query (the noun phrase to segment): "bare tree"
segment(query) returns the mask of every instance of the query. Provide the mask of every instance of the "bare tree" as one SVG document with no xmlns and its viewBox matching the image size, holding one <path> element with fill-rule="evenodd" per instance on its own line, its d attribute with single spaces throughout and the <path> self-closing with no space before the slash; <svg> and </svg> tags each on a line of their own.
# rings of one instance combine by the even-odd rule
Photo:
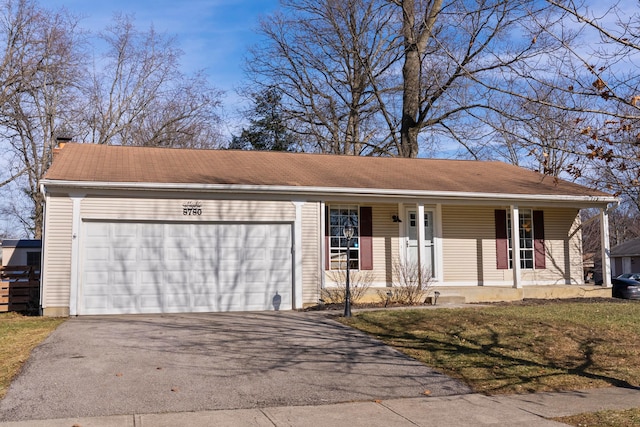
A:
<svg viewBox="0 0 640 427">
<path fill-rule="evenodd" d="M 215 147 L 222 143 L 218 130 L 221 92 L 210 86 L 202 72 L 189 77 L 180 71 L 180 51 L 176 46 L 175 40 L 157 32 L 152 28 L 145 32 L 137 30 L 131 17 L 116 15 L 113 24 L 99 36 L 108 47 L 107 51 L 96 58 L 90 84 L 84 89 L 87 102 L 81 126 L 81 137 L 84 141 L 106 144 L 187 147 Z"/>
<path fill-rule="evenodd" d="M 640 75 L 637 71 L 637 62 L 640 55 L 640 7 L 621 9 L 618 4 L 612 6 L 595 3 L 601 9 L 595 10 L 585 2 L 546 0 L 549 7 L 545 20 L 538 14 L 531 20 L 545 37 L 561 43 L 560 47 L 537 61 L 543 68 L 530 61 L 521 67 L 511 67 L 505 84 L 500 90 L 503 95 L 519 99 L 512 115 L 527 115 L 522 106 L 528 105 L 548 116 L 565 118 L 558 128 L 559 134 L 569 136 L 573 143 L 561 146 L 571 159 L 562 166 L 565 175 L 597 188 L 610 191 L 623 197 L 623 202 L 634 204 L 637 211 L 640 205 Z M 540 92 L 554 96 L 538 97 Z"/>
<path fill-rule="evenodd" d="M 388 0 L 402 11 L 402 32 L 404 43 L 403 82 L 403 107 L 401 129 L 401 156 L 416 157 L 420 150 L 419 136 L 426 131 L 439 134 L 463 147 L 472 158 L 480 158 L 488 135 L 479 119 L 488 111 L 501 113 L 509 94 L 504 91 L 505 81 L 514 69 L 520 69 L 557 49 L 563 42 L 554 39 L 533 24 L 548 14 L 546 8 L 534 2 L 503 0 Z M 468 132 L 472 128 L 476 128 L 476 132 Z"/>
<path fill-rule="evenodd" d="M 581 113 L 552 108 L 548 103 L 572 103 L 563 92 L 555 90 L 552 86 L 532 83 L 527 90 L 527 97 L 504 97 L 499 109 L 490 112 L 485 117 L 485 126 L 494 130 L 491 143 L 492 157 L 500 158 L 510 163 L 533 169 L 541 173 L 555 177 L 567 177 L 567 172 L 581 165 L 581 160 L 576 153 L 580 133 L 575 131 L 576 123 L 583 121 Z M 562 96 L 566 99 L 557 99 Z"/>
<path fill-rule="evenodd" d="M 486 111 L 500 108 L 503 82 L 502 73 L 556 48 L 561 44 L 532 23 L 533 17 L 545 13 L 544 8 L 532 9 L 531 2 L 506 0 L 384 0 L 372 1 L 352 0 L 312 2 L 308 0 L 287 0 L 282 4 L 286 11 L 266 19 L 261 28 L 266 40 L 263 48 L 255 50 L 248 61 L 251 76 L 261 84 L 278 86 L 291 98 L 283 100 L 289 104 L 291 117 L 299 119 L 298 131 L 318 141 L 314 148 L 328 152 L 356 154 L 385 154 L 414 157 L 437 138 L 458 144 L 472 158 L 481 158 L 487 133 L 479 117 Z"/>
<path fill-rule="evenodd" d="M 0 5 L 0 143 L 2 150 L 2 164 L 8 166 L 0 171 L 0 184 L 3 194 L 1 210 L 14 218 L 30 237 L 40 238 L 42 233 L 43 202 L 39 184 L 52 160 L 52 150 L 57 136 L 71 136 L 87 142 L 183 147 L 210 147 L 219 144 L 218 120 L 220 93 L 208 84 L 203 74 L 188 76 L 179 72 L 179 52 L 174 45 L 174 41 L 151 30 L 146 33 L 139 33 L 128 18 L 118 17 L 104 39 L 111 50 L 97 61 L 91 71 L 86 69 L 87 34 L 78 29 L 78 20 L 67 13 L 48 10 L 39 6 L 33 0 L 5 0 Z"/>
<path fill-rule="evenodd" d="M 284 11 L 265 18 L 261 24 L 260 31 L 267 41 L 252 50 L 246 66 L 254 82 L 263 88 L 278 87 L 283 95 L 284 118 L 301 140 L 307 141 L 307 149 L 329 153 L 362 155 L 367 154 L 393 154 L 395 147 L 394 139 L 397 120 L 383 105 L 392 101 L 387 98 L 399 83 L 392 69 L 400 55 L 397 35 L 392 24 L 395 19 L 393 12 L 384 1 L 346 0 L 286 0 L 281 3 Z"/>
<path fill-rule="evenodd" d="M 0 108 L 0 132 L 1 142 L 7 149 L 3 156 L 11 163 L 11 173 L 2 183 L 15 185 L 26 195 L 27 207 L 20 200 L 12 199 L 11 206 L 3 208 L 12 211 L 28 233 L 36 238 L 41 238 L 43 208 L 41 195 L 39 191 L 39 182 L 50 164 L 52 145 L 58 130 L 71 115 L 69 105 L 74 105 L 77 99 L 77 83 L 81 75 L 82 57 L 78 54 L 82 39 L 76 27 L 77 21 L 66 13 L 50 11 L 39 7 L 30 0 L 8 1 L 0 4 L 0 39 L 2 43 L 1 95 L 2 101 Z"/>
</svg>

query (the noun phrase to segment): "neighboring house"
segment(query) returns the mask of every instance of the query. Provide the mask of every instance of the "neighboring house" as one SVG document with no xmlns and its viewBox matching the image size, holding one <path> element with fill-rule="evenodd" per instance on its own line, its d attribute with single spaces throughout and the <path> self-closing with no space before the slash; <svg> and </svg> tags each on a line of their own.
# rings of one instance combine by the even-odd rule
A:
<svg viewBox="0 0 640 427">
<path fill-rule="evenodd" d="M 322 287 L 334 286 L 330 271 L 345 268 L 346 248 L 342 230 L 347 219 L 357 228 L 350 250 L 353 270 L 371 270 L 375 287 L 391 286 L 394 262 L 417 261 L 431 272 L 435 286 L 453 286 L 461 289 L 496 288 L 521 288 L 534 285 L 584 284 L 579 213 L 581 208 L 599 208 L 603 230 L 603 253 L 607 253 L 607 205 L 617 200 L 610 195 L 500 162 L 390 158 L 251 151 L 169 149 L 81 144 L 68 144 L 58 152 L 42 184 L 46 204 L 45 217 L 42 307 L 45 315 L 63 315 L 297 309 L 318 303 Z"/>
<path fill-rule="evenodd" d="M 22 239 L 18 240 L 6 239 L 2 241 L 2 266 L 32 266 L 40 268 L 41 260 L 42 245 L 41 240 L 32 240 Z"/>
<path fill-rule="evenodd" d="M 637 239 L 628 241 L 618 245 L 611 249 L 611 264 L 612 274 L 614 277 L 626 273 L 640 273 L 640 239 Z"/>
</svg>

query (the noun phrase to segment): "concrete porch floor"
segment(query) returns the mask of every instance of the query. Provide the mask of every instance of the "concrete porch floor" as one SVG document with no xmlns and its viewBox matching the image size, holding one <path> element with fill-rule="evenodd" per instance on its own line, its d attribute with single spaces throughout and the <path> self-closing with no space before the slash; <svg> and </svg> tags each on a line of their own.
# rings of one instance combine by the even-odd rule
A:
<svg viewBox="0 0 640 427">
<path fill-rule="evenodd" d="M 518 301 L 525 299 L 557 299 L 580 298 L 612 298 L 612 288 L 607 288 L 599 285 L 579 284 L 574 285 L 530 285 L 519 288 L 496 286 L 432 286 L 427 299 L 432 301 L 434 291 L 440 292 L 437 304 L 453 304 L 472 303 Z M 380 302 L 379 292 L 386 288 L 370 288 L 360 302 Z"/>
<path fill-rule="evenodd" d="M 457 287 L 433 287 L 431 292 L 436 291 L 441 292 L 438 301 L 439 304 L 452 303 L 471 303 L 511 301 L 517 301 L 525 299 L 556 299 L 579 298 L 611 298 L 612 294 L 612 289 L 601 286 L 591 285 L 529 285 L 522 288 L 499 287 L 495 286 Z"/>
</svg>

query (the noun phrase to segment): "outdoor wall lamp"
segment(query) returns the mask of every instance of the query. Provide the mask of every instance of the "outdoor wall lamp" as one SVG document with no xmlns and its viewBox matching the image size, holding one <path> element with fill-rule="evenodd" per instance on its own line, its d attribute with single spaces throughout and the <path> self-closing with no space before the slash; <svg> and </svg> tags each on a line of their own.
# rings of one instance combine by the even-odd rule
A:
<svg viewBox="0 0 640 427">
<path fill-rule="evenodd" d="M 401 223 L 402 221 L 397 214 L 395 215 L 393 215 L 392 218 L 393 222 L 397 223 Z"/>
<path fill-rule="evenodd" d="M 354 233 L 354 227 L 348 219 L 343 228 L 343 234 L 347 241 L 346 243 L 347 251 L 346 279 L 346 293 L 345 298 L 344 317 L 351 317 L 351 305 L 350 282 L 350 243 Z"/>
</svg>

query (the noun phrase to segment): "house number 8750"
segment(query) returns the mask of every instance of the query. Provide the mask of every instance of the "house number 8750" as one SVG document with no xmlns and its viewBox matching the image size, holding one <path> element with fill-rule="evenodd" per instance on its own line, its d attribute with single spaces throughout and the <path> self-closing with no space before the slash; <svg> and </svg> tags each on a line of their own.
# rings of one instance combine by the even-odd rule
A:
<svg viewBox="0 0 640 427">
<path fill-rule="evenodd" d="M 187 202 L 183 203 L 182 208 L 183 206 L 183 215 L 188 216 L 198 216 L 202 215 L 202 204 L 199 202 L 195 202 L 191 201 L 193 202 Z"/>
<path fill-rule="evenodd" d="M 195 215 L 199 216 L 202 215 L 202 209 L 200 208 L 192 207 L 194 208 L 191 207 L 187 208 L 183 208 L 183 215 Z"/>
</svg>

